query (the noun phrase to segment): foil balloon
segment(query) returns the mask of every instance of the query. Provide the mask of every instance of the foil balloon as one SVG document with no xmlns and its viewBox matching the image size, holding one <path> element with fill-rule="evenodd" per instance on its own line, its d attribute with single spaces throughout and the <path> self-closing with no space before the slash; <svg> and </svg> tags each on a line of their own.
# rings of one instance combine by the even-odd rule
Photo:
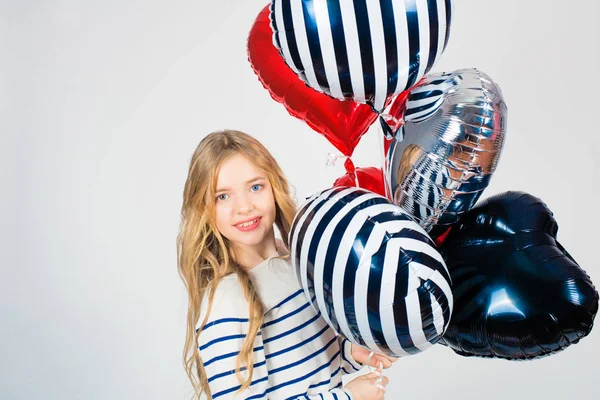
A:
<svg viewBox="0 0 600 400">
<path fill-rule="evenodd" d="M 453 226 L 440 249 L 452 276 L 455 307 L 449 328 L 443 338 L 444 342 L 456 352 L 464 356 L 497 357 L 507 359 L 530 359 L 551 354 L 564 349 L 589 334 L 598 308 L 598 294 L 589 277 L 556 239 L 558 227 L 552 213 L 541 200 L 523 192 L 508 192 L 488 199 L 464 215 L 459 224 Z"/>
<path fill-rule="evenodd" d="M 336 180 L 333 186 L 337 187 L 342 186 L 348 186 L 346 187 L 354 186 L 362 188 L 383 196 L 385 195 L 385 189 L 383 179 L 383 173 L 380 168 L 370 167 L 364 168 L 357 168 L 354 175 L 348 173 Z"/>
<path fill-rule="evenodd" d="M 304 121 L 314 130 L 323 135 L 342 153 L 347 156 L 351 156 L 361 137 L 365 134 L 372 123 L 376 120 L 377 116 L 368 105 L 357 103 L 353 101 L 339 101 L 316 91 L 305 85 L 286 64 L 273 44 L 273 32 L 270 27 L 269 12 L 269 5 L 260 13 L 250 31 L 247 44 L 248 57 L 254 71 L 263 85 L 269 92 L 273 99 L 283 104 L 291 115 Z"/>
<path fill-rule="evenodd" d="M 405 120 L 392 141 L 387 141 L 385 148 L 386 156 L 384 168 L 386 172 L 386 188 L 388 197 L 405 210 L 434 238 L 458 221 L 461 215 L 472 208 L 488 184 L 499 160 L 505 136 L 507 110 L 500 88 L 486 75 L 476 69 L 464 69 L 449 73 L 427 75 L 418 87 L 412 89 L 404 106 L 399 108 L 395 103 L 389 107 L 403 110 L 403 116 L 391 116 Z"/>
<path fill-rule="evenodd" d="M 274 34 L 273 41 L 290 68 L 310 87 L 340 100 L 350 99 L 371 105 L 377 112 L 381 112 L 389 98 L 410 88 L 431 69 L 446 47 L 450 31 L 452 8 L 452 0 L 358 0 L 350 1 L 328 0 L 272 0 L 271 18 Z"/>
<path fill-rule="evenodd" d="M 402 356 L 415 354 L 428 348 L 440 339 L 450 319 L 453 303 L 449 275 L 443 260 L 430 238 L 407 214 L 384 197 L 356 187 L 335 187 L 312 196 L 301 207 L 295 217 L 289 236 L 291 258 L 306 296 L 314 307 L 334 330 L 351 341 L 381 355 Z"/>
</svg>

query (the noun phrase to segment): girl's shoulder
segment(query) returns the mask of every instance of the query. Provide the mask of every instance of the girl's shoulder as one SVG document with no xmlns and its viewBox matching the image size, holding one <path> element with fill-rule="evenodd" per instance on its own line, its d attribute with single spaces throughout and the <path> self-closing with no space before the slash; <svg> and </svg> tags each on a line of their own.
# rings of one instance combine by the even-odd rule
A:
<svg viewBox="0 0 600 400">
<path fill-rule="evenodd" d="M 214 295 L 210 309 L 210 314 L 206 322 L 207 324 L 213 322 L 223 319 L 231 318 L 238 319 L 247 319 L 249 316 L 249 306 L 244 293 L 244 290 L 236 274 L 230 274 L 220 279 L 214 291 Z M 209 308 L 210 291 L 206 291 L 203 296 L 199 321 L 198 324 L 203 323 Z"/>
<path fill-rule="evenodd" d="M 200 316 L 196 328 L 201 330 L 198 339 L 199 350 L 205 359 L 211 359 L 231 350 L 232 342 L 228 339 L 239 339 L 244 337 L 249 329 L 249 306 L 244 294 L 242 286 L 236 274 L 221 277 L 215 289 L 211 307 L 209 311 L 208 303 L 211 293 L 205 293 L 202 302 Z"/>
</svg>

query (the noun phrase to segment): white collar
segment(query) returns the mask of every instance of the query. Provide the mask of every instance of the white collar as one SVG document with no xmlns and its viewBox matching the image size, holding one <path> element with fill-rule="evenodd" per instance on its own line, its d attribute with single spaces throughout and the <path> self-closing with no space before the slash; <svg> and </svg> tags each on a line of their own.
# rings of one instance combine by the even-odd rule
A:
<svg viewBox="0 0 600 400">
<path fill-rule="evenodd" d="M 269 257 L 248 271 L 248 273 L 263 304 L 265 313 L 269 311 L 288 297 L 299 290 L 301 286 L 298 280 L 293 266 L 289 258 L 284 259 L 277 257 Z"/>
</svg>

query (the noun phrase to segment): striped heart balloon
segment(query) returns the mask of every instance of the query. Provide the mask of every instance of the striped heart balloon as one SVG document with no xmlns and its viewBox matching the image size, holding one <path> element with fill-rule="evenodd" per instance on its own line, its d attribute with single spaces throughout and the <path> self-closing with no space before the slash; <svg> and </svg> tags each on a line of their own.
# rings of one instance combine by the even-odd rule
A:
<svg viewBox="0 0 600 400">
<path fill-rule="evenodd" d="M 403 211 L 384 197 L 356 187 L 335 187 L 310 197 L 300 208 L 293 222 L 289 238 L 291 257 L 306 296 L 314 307 L 334 330 L 351 341 L 378 353 L 394 356 L 405 356 L 425 350 L 440 339 L 450 320 L 453 302 L 449 273 L 442 258 L 423 229 Z"/>
<path fill-rule="evenodd" d="M 271 23 L 274 34 L 273 41 L 288 65 L 300 78 L 312 88 L 341 100 L 348 99 L 368 104 L 379 113 L 385 106 L 387 99 L 412 87 L 428 72 L 439 58 L 447 45 L 451 24 L 452 0 L 272 0 L 271 11 Z"/>
</svg>

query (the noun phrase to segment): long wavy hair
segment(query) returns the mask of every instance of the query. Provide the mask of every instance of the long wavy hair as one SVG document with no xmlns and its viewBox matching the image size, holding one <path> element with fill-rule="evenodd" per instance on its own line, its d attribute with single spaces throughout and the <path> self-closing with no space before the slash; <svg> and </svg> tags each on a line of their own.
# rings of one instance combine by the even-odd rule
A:
<svg viewBox="0 0 600 400">
<path fill-rule="evenodd" d="M 210 313 L 216 287 L 223 276 L 235 273 L 238 277 L 249 305 L 249 331 L 236 361 L 236 375 L 241 386 L 240 391 L 249 387 L 252 379 L 254 354 L 253 349 L 254 341 L 263 322 L 263 306 L 246 271 L 235 262 L 228 239 L 221 235 L 217 228 L 215 210 L 217 177 L 222 163 L 235 154 L 241 154 L 245 156 L 266 174 L 272 188 L 276 209 L 275 223 L 284 243 L 288 247 L 287 239 L 295 211 L 295 205 L 288 182 L 276 161 L 266 148 L 256 139 L 242 132 L 231 130 L 224 130 L 209 134 L 200 142 L 192 157 L 184 190 L 180 229 L 177 240 L 178 271 L 187 290 L 188 297 L 187 327 L 183 355 L 184 368 L 194 388 L 195 398 L 199 398 L 203 392 L 211 399 L 211 394 L 198 347 L 198 339 Z M 198 324 L 203 300 L 207 302 L 207 310 L 203 322 Z M 246 373 L 242 375 L 242 367 L 246 367 Z"/>
</svg>

